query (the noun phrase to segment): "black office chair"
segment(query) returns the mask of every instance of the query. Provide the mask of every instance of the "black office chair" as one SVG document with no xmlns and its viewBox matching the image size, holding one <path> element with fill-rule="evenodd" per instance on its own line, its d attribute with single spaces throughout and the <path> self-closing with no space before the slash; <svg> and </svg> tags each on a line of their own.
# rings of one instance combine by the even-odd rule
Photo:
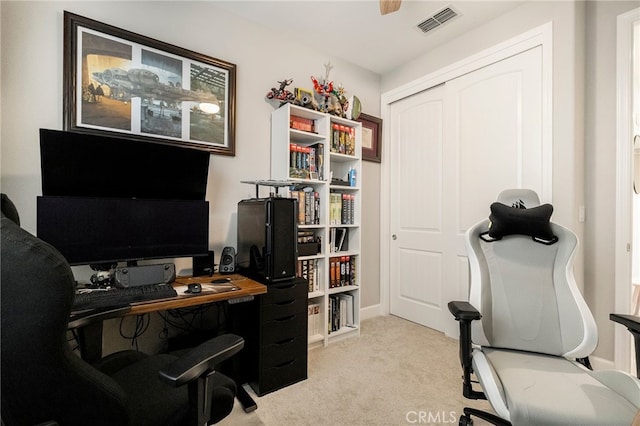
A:
<svg viewBox="0 0 640 426">
<path fill-rule="evenodd" d="M 235 382 L 214 370 L 214 366 L 239 351 L 245 343 L 241 337 L 227 334 L 206 342 L 179 358 L 165 354 L 149 356 L 133 351 L 124 351 L 105 357 L 94 366 L 87 363 L 73 353 L 67 341 L 67 329 L 74 291 L 75 281 L 68 263 L 57 250 L 19 227 L 19 219 L 13 203 L 2 193 L 1 238 L 1 296 L 1 417 L 5 426 L 47 424 L 93 426 L 140 425 L 202 425 L 217 422 L 232 411 L 236 389 Z"/>
</svg>

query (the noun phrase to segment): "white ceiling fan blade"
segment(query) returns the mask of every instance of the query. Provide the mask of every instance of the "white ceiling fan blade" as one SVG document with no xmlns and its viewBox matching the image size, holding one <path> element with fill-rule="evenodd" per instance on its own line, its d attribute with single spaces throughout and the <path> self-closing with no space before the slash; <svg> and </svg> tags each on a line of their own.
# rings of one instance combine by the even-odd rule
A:
<svg viewBox="0 0 640 426">
<path fill-rule="evenodd" d="M 384 15 L 395 12 L 400 8 L 402 0 L 380 0 L 379 2 L 380 12 L 383 16 Z"/>
</svg>

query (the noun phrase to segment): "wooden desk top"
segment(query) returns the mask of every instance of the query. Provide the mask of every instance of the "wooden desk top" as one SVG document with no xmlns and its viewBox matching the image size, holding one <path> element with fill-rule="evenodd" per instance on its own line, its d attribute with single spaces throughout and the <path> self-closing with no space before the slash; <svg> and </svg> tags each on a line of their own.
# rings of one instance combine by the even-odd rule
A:
<svg viewBox="0 0 640 426">
<path fill-rule="evenodd" d="M 130 310 L 124 315 L 135 315 L 159 311 L 189 307 L 244 297 L 264 294 L 268 291 L 266 286 L 258 282 L 239 274 L 215 274 L 211 277 L 207 276 L 197 277 L 178 277 L 173 284 L 174 288 L 178 291 L 178 297 L 168 299 L 145 302 L 133 303 Z M 230 283 L 240 288 L 237 290 L 216 293 L 212 291 L 208 292 L 204 287 L 202 293 L 198 294 L 188 294 L 184 293 L 184 288 L 191 283 L 210 284 L 213 279 L 230 278 Z"/>
</svg>

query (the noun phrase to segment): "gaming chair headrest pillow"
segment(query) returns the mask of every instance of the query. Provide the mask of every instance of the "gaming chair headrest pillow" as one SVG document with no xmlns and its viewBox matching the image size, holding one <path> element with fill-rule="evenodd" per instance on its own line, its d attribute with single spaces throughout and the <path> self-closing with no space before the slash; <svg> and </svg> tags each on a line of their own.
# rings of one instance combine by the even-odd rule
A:
<svg viewBox="0 0 640 426">
<path fill-rule="evenodd" d="M 504 204 L 497 202 L 493 202 L 490 207 L 491 213 L 489 217 L 490 222 L 488 234 L 492 240 L 499 240 L 504 236 L 518 234 L 531 236 L 535 241 L 548 244 L 552 244 L 557 241 L 557 237 L 553 233 L 550 223 L 550 218 L 553 212 L 553 206 L 550 204 L 545 204 L 530 208 L 510 207 Z"/>
</svg>

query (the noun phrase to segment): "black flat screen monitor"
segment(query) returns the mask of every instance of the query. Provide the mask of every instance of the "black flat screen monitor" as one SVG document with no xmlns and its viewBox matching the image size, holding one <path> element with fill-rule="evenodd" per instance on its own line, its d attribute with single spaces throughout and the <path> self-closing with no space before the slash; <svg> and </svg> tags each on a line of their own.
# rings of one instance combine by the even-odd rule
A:
<svg viewBox="0 0 640 426">
<path fill-rule="evenodd" d="M 40 145 L 42 184 L 42 195 L 48 196 L 108 197 L 121 198 L 174 199 L 205 200 L 210 154 L 206 151 L 166 144 L 136 141 L 127 139 L 56 130 L 40 129 Z"/>
<path fill-rule="evenodd" d="M 137 260 L 188 257 L 208 254 L 209 216 L 209 202 L 194 200 L 166 200 L 43 196 L 37 198 L 37 236 L 57 248 L 71 265 L 107 265 L 125 261 L 133 265 Z"/>
</svg>

